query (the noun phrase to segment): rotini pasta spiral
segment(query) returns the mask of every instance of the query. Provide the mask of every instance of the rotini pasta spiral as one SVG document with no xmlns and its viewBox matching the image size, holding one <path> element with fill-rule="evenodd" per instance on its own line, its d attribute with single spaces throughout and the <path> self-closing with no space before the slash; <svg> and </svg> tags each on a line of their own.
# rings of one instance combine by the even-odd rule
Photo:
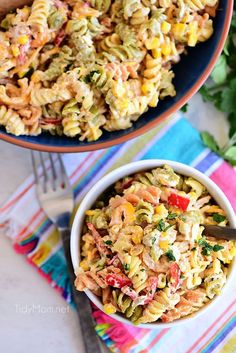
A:
<svg viewBox="0 0 236 353">
<path fill-rule="evenodd" d="M 111 5 L 111 0 L 91 0 L 91 5 L 98 10 L 104 13 L 108 12 L 109 9 Z"/>
<path fill-rule="evenodd" d="M 140 224 L 145 221 L 148 223 L 151 223 L 152 221 L 152 217 L 154 213 L 152 205 L 148 202 L 142 201 L 140 201 L 137 206 L 136 217 L 137 223 Z"/>
<path fill-rule="evenodd" d="M 24 124 L 19 115 L 19 114 L 11 109 L 5 108 L 7 107 L 3 105 L 1 106 L 0 107 L 0 125 L 2 125 L 6 127 L 7 132 L 8 132 L 17 136 L 24 134 L 28 134 L 27 130 Z"/>
<path fill-rule="evenodd" d="M 138 293 L 143 290 L 146 286 L 146 282 L 148 277 L 146 271 L 143 267 L 141 272 L 141 265 L 142 261 L 136 256 L 131 256 L 127 254 L 125 254 L 124 256 L 124 260 L 125 266 L 129 269 L 127 270 L 128 276 L 132 281 L 134 290 Z"/>
<path fill-rule="evenodd" d="M 28 24 L 34 29 L 35 29 L 41 33 L 42 33 L 46 30 L 48 26 L 47 21 L 50 11 L 51 4 L 51 0 L 35 0 L 33 3 L 30 16 L 28 20 Z"/>
<path fill-rule="evenodd" d="M 80 110 L 77 102 L 75 99 L 71 99 L 64 107 L 62 112 L 63 118 L 62 122 L 63 130 L 63 131 L 66 136 L 73 137 L 79 134 L 81 130 L 80 125 Z"/>
<path fill-rule="evenodd" d="M 167 289 L 160 290 L 154 297 L 153 301 L 149 304 L 147 306 L 143 311 L 143 315 L 139 317 L 135 323 L 136 325 L 143 323 L 152 322 L 156 321 L 168 310 L 170 310 L 174 308 L 176 304 L 180 301 L 180 296 L 176 293 L 177 294 L 171 296 L 170 289 L 165 288 Z"/>
</svg>

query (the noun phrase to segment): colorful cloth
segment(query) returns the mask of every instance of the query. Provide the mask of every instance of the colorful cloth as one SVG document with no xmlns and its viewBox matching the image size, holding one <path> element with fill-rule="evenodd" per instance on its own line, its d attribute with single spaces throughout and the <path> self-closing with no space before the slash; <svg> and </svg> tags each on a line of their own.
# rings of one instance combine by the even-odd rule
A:
<svg viewBox="0 0 236 353">
<path fill-rule="evenodd" d="M 77 204 L 83 196 L 99 178 L 111 170 L 128 162 L 143 159 L 157 158 L 174 160 L 193 166 L 207 175 L 222 188 L 236 211 L 236 171 L 219 157 L 203 146 L 198 133 L 181 115 L 177 115 L 165 124 L 140 137 L 109 149 L 77 154 L 68 154 L 63 156 L 64 162 L 74 190 Z M 175 328 L 158 330 L 151 330 L 138 328 L 122 324 L 110 318 L 99 310 L 95 308 L 94 315 L 97 322 L 96 331 L 113 353 L 120 353 L 207 353 L 212 352 L 236 353 L 236 280 L 231 289 L 226 292 L 217 305 L 212 307 L 209 312 L 185 325 L 180 325 Z M 18 253 L 25 255 L 27 261 L 37 268 L 38 272 L 48 280 L 52 287 L 58 290 L 67 302 L 71 302 L 71 290 L 66 268 L 65 260 L 59 235 L 38 204 L 36 197 L 33 176 L 30 176 L 18 189 L 0 210 L 0 222 L 6 233 L 12 240 L 14 248 Z"/>
</svg>

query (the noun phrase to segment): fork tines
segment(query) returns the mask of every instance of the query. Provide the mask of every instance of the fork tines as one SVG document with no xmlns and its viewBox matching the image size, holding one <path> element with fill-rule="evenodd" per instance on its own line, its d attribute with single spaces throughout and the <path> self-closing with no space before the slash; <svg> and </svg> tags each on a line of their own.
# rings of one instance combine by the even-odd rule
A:
<svg viewBox="0 0 236 353">
<path fill-rule="evenodd" d="M 49 186 L 55 191 L 58 185 L 62 186 L 67 184 L 67 178 L 66 173 L 62 159 L 59 153 L 55 154 L 38 152 L 34 151 L 31 151 L 31 156 L 34 175 L 36 184 L 39 185 L 41 184 L 44 193 L 46 193 Z"/>
</svg>

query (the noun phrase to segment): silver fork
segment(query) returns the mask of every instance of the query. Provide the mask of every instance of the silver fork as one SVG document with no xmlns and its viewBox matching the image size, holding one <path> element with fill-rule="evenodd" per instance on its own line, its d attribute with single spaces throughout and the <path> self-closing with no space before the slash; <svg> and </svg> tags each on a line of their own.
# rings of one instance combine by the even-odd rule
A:
<svg viewBox="0 0 236 353">
<path fill-rule="evenodd" d="M 94 329 L 95 323 L 93 319 L 89 300 L 85 294 L 76 290 L 74 284 L 75 276 L 70 254 L 70 217 L 74 207 L 74 202 L 73 191 L 66 174 L 62 159 L 59 153 L 57 156 L 59 161 L 59 168 L 56 168 L 52 155 L 49 153 L 49 169 L 47 166 L 41 152 L 35 152 L 31 151 L 32 162 L 36 185 L 36 189 L 39 202 L 48 217 L 55 225 L 58 229 L 61 235 L 70 278 L 71 282 L 73 298 L 77 308 L 86 353 L 100 353 L 101 351 L 98 338 Z M 38 165 L 41 165 L 41 173 L 39 173 Z"/>
</svg>

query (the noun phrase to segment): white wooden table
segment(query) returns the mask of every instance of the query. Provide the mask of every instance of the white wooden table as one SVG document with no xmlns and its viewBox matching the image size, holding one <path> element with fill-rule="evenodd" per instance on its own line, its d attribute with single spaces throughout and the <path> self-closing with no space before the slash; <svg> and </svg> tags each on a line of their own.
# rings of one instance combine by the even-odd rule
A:
<svg viewBox="0 0 236 353">
<path fill-rule="evenodd" d="M 76 313 L 67 306 L 63 299 L 49 286 L 47 282 L 38 275 L 34 268 L 27 264 L 23 256 L 15 254 L 11 246 L 10 240 L 3 235 L 0 230 L 0 265 L 0 352 L 9 353 L 23 353 L 27 352 L 40 353 L 84 353 L 80 330 L 78 326 Z M 0 205 L 6 200 L 16 188 L 31 172 L 30 153 L 26 150 L 0 141 L 0 159 L 1 163 L 0 170 Z M 211 106 L 207 104 L 203 104 L 200 97 L 197 95 L 190 101 L 190 108 L 187 115 L 193 125 L 201 130 L 206 129 L 214 133 L 222 145 L 225 141 L 227 136 L 227 126 L 223 114 L 218 112 Z"/>
</svg>

